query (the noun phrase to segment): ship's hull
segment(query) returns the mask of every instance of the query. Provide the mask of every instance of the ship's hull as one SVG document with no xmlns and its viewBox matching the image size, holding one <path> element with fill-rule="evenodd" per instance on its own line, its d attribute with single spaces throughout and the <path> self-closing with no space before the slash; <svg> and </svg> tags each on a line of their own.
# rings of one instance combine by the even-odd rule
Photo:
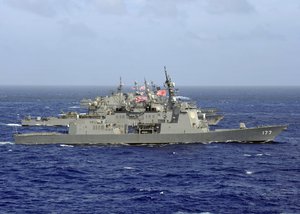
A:
<svg viewBox="0 0 300 214">
<path fill-rule="evenodd" d="M 284 125 L 280 125 L 278 126 L 269 126 L 253 128 L 219 130 L 202 133 L 192 133 L 170 134 L 116 134 L 94 135 L 76 135 L 53 133 L 18 134 L 14 135 L 16 144 L 70 144 L 74 145 L 78 144 L 81 145 L 85 144 L 89 145 L 98 144 L 158 144 L 181 143 L 199 143 L 222 142 L 263 142 L 274 141 L 275 137 L 288 127 Z"/>
</svg>

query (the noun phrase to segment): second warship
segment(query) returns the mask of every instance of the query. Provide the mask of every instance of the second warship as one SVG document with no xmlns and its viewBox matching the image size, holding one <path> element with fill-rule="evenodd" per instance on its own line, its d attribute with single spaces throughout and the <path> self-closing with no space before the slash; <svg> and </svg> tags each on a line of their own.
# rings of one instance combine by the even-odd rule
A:
<svg viewBox="0 0 300 214">
<path fill-rule="evenodd" d="M 106 115 L 107 112 L 122 108 L 126 105 L 128 107 L 130 102 L 134 104 L 137 102 L 141 101 L 146 98 L 142 96 L 144 94 L 144 90 L 147 88 L 147 93 L 151 95 L 152 100 L 156 100 L 157 103 L 161 103 L 162 106 L 167 102 L 165 90 L 158 87 L 152 82 L 152 88 L 151 90 L 146 80 L 144 82 L 144 86 L 139 86 L 135 81 L 134 92 L 123 92 L 123 85 L 121 77 L 118 88 L 117 86 L 117 91 L 112 93 L 110 96 L 97 96 L 94 100 L 90 99 L 84 99 L 80 101 L 80 105 L 82 109 L 87 109 L 87 113 L 72 112 L 62 113 L 55 117 L 55 116 L 46 117 L 36 116 L 37 117 L 28 116 L 21 120 L 21 126 L 69 126 L 73 122 L 80 119 L 98 119 Z M 217 108 L 199 108 L 199 115 L 201 118 L 203 114 L 205 114 L 208 125 L 216 126 L 224 117 L 223 115 L 219 114 Z M 131 108 L 133 109 L 136 107 L 131 104 Z M 143 108 L 139 108 L 140 111 L 144 109 Z M 139 90 L 143 87 L 143 91 Z M 179 100 L 183 98 L 179 96 Z"/>
</svg>

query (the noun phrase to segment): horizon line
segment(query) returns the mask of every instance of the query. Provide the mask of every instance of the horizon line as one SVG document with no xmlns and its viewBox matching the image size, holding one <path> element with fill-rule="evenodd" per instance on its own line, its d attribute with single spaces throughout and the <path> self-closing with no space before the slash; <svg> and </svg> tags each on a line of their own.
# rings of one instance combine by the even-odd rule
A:
<svg viewBox="0 0 300 214">
<path fill-rule="evenodd" d="M 27 84 L 18 85 L 14 84 L 7 84 L 1 85 L 0 83 L 0 87 L 114 87 L 118 86 L 117 84 L 109 85 L 97 85 L 93 84 L 89 85 L 75 85 L 77 84 L 71 85 L 64 85 L 60 84 L 54 85 L 56 84 L 51 85 L 45 84 L 47 85 L 39 85 L 31 84 L 33 85 Z M 176 85 L 179 87 L 300 87 L 300 85 Z M 123 85 L 123 87 L 131 87 L 134 85 Z"/>
</svg>

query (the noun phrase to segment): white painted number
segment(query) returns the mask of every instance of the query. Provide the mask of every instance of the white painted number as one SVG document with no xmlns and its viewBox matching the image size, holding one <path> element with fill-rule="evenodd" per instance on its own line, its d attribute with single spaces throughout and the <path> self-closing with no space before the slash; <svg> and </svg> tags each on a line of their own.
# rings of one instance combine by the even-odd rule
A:
<svg viewBox="0 0 300 214">
<path fill-rule="evenodd" d="M 266 131 L 262 131 L 262 135 L 271 135 L 272 133 L 272 131 L 270 130 L 264 130 Z"/>
</svg>

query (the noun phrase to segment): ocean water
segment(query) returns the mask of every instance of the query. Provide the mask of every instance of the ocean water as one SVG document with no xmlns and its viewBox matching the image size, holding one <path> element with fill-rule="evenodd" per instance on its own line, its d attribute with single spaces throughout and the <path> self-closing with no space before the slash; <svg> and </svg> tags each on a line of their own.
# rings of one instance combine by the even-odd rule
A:
<svg viewBox="0 0 300 214">
<path fill-rule="evenodd" d="M 179 144 L 155 146 L 84 146 L 44 145 L 33 146 L 13 144 L 13 134 L 17 132 L 26 132 L 46 129 L 41 127 L 24 128 L 19 126 L 21 118 L 25 116 L 50 116 L 69 111 L 85 111 L 79 107 L 79 101 L 83 98 L 93 98 L 98 95 L 105 95 L 112 92 L 115 88 L 107 87 L 2 87 L 0 89 L 0 213 L 173 213 L 177 214 L 214 213 L 300 213 L 300 87 L 180 87 L 180 95 L 190 97 L 203 107 L 216 107 L 226 116 L 216 128 L 227 128 L 238 127 L 240 122 L 245 122 L 247 126 L 274 124 L 289 124 L 288 129 L 279 136 L 274 143 L 256 144 L 223 143 L 201 144 Z M 63 128 L 51 128 L 52 131 L 63 131 Z"/>
</svg>

